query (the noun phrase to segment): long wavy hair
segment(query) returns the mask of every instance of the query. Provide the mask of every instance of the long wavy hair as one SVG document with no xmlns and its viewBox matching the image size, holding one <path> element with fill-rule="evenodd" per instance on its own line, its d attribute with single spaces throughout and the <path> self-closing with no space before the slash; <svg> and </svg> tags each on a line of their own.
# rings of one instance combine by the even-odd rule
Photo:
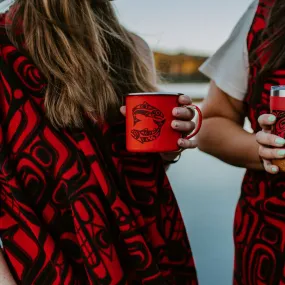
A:
<svg viewBox="0 0 285 285">
<path fill-rule="evenodd" d="M 11 41 L 20 48 L 23 39 L 25 50 L 46 79 L 45 100 L 46 115 L 55 127 L 81 127 L 85 115 L 102 122 L 115 119 L 119 113 L 119 107 L 123 102 L 124 95 L 129 92 L 136 92 L 155 91 L 156 89 L 152 82 L 150 71 L 136 47 L 131 34 L 119 22 L 109 1 L 81 0 L 16 0 L 15 7 L 11 13 L 12 23 L 7 29 Z M 21 40 L 17 34 L 20 25 L 23 30 L 23 37 Z"/>
<path fill-rule="evenodd" d="M 275 71 L 281 69 L 285 70 L 285 20 L 284 16 L 285 10 L 285 4 L 284 0 L 269 0 L 263 5 L 263 9 L 265 9 L 266 17 L 266 25 L 262 32 L 256 35 L 256 39 L 257 47 L 249 51 L 249 61 L 251 66 L 256 66 L 258 69 L 258 73 L 254 75 L 255 79 L 255 83 L 253 95 L 251 100 L 254 105 L 259 102 L 261 92 L 262 92 L 264 81 Z"/>
<path fill-rule="evenodd" d="M 285 10 L 285 2 L 282 0 L 270 0 L 267 8 L 269 11 L 266 23 L 266 27 L 263 31 L 261 35 L 261 42 L 259 47 L 259 51 L 260 55 L 266 57 L 266 63 L 260 72 L 266 72 L 279 69 L 280 68 L 284 68 L 285 60 L 285 20 L 284 16 Z"/>
</svg>

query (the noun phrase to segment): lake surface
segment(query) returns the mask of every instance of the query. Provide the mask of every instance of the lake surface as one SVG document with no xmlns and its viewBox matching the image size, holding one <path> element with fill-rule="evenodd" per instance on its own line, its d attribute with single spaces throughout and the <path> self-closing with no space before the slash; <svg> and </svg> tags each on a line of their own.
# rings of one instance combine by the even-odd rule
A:
<svg viewBox="0 0 285 285">
<path fill-rule="evenodd" d="M 233 167 L 197 150 L 189 150 L 184 152 L 181 160 L 170 168 L 168 174 L 182 212 L 189 236 L 196 263 L 200 285 L 232 285 L 233 256 L 233 240 L 232 236 L 234 211 L 240 191 L 241 182 L 245 171 L 244 169 Z M 208 89 L 208 84 L 172 84 L 162 86 L 162 90 L 169 91 L 181 92 L 189 95 L 193 98 L 205 97 Z"/>
</svg>

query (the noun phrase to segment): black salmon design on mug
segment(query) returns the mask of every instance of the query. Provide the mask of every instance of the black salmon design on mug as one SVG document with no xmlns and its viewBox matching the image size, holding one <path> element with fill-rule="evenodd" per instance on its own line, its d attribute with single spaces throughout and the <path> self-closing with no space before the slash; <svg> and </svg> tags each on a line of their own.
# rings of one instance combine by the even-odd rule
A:
<svg viewBox="0 0 285 285">
<path fill-rule="evenodd" d="M 157 108 L 152 106 L 146 102 L 142 104 L 135 106 L 132 111 L 134 123 L 133 122 L 134 127 L 131 131 L 132 137 L 138 141 L 143 144 L 143 143 L 150 142 L 156 140 L 160 136 L 162 128 L 166 120 L 164 114 Z M 139 126 L 141 122 L 142 127 Z"/>
</svg>

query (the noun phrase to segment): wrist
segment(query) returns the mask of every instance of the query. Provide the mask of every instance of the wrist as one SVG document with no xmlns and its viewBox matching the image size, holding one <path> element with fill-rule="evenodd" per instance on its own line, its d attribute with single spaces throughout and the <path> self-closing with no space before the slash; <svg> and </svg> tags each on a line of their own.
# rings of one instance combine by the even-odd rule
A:
<svg viewBox="0 0 285 285">
<path fill-rule="evenodd" d="M 249 169 L 257 170 L 261 171 L 264 170 L 263 159 L 260 157 L 259 152 L 259 145 L 256 140 L 256 136 L 257 135 L 253 134 L 251 139 L 253 140 L 252 146 L 253 147 L 249 148 L 248 158 L 249 157 L 253 158 L 246 164 L 246 168 Z"/>
</svg>

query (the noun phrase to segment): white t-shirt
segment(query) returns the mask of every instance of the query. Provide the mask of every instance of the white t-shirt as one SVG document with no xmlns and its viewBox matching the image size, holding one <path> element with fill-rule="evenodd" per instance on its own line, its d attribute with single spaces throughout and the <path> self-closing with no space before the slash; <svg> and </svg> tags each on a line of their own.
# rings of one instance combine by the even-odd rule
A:
<svg viewBox="0 0 285 285">
<path fill-rule="evenodd" d="M 13 3 L 14 5 L 15 0 L 3 0 L 5 1 L 0 1 L 0 14 L 4 13 L 9 10 L 10 7 Z"/>
<path fill-rule="evenodd" d="M 248 82 L 249 70 L 249 64 L 247 44 L 247 36 L 256 12 L 258 4 L 258 0 L 254 0 L 248 8 L 235 27 L 227 41 L 219 48 L 217 52 L 204 63 L 198 70 L 215 82 L 218 87 L 230 96 L 234 98 L 242 101 L 246 95 Z"/>
</svg>

